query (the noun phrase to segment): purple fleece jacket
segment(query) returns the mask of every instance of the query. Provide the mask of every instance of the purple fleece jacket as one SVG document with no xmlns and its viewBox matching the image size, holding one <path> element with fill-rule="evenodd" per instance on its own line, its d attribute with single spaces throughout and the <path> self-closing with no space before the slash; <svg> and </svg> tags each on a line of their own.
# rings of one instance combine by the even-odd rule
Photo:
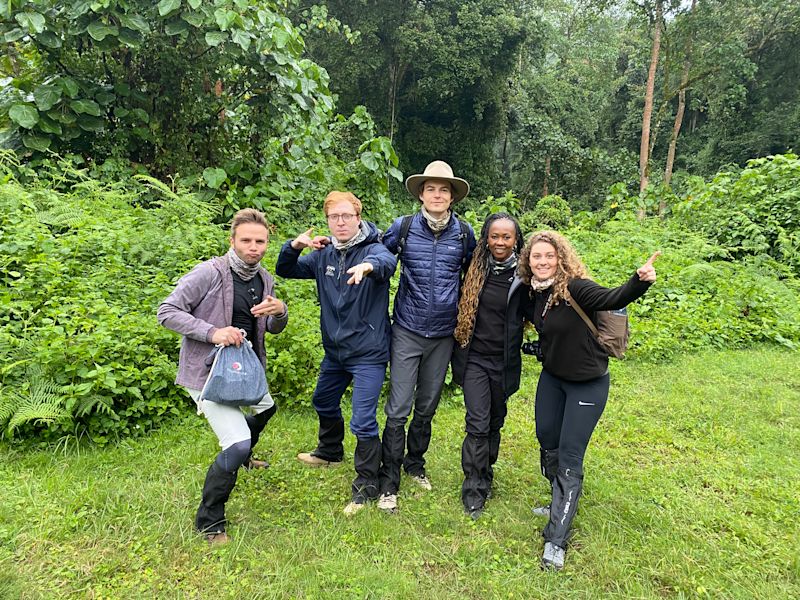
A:
<svg viewBox="0 0 800 600">
<path fill-rule="evenodd" d="M 179 358 L 179 365 L 175 384 L 194 389 L 202 389 L 211 367 L 205 363 L 206 358 L 213 348 L 211 340 L 216 330 L 232 325 L 234 289 L 229 262 L 226 256 L 213 258 L 198 265 L 180 279 L 174 290 L 160 305 L 157 312 L 157 317 L 160 324 L 183 335 Z M 264 344 L 265 331 L 276 334 L 284 329 L 288 320 L 288 312 L 281 316 L 258 317 L 257 322 L 257 339 L 253 341 L 253 347 L 261 362 L 266 367 Z M 274 291 L 274 279 L 265 269 L 260 268 L 258 274 L 264 282 L 264 299 Z"/>
</svg>

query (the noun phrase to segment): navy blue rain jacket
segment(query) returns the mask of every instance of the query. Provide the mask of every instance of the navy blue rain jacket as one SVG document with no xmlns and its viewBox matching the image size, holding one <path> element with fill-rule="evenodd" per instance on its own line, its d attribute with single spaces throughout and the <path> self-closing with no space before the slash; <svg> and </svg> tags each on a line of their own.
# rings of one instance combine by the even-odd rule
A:
<svg viewBox="0 0 800 600">
<path fill-rule="evenodd" d="M 433 338 L 451 336 L 456 326 L 464 246 L 461 239 L 461 227 L 458 219 L 453 216 L 447 228 L 436 238 L 419 211 L 413 216 L 401 256 L 401 276 L 394 303 L 394 322 L 418 335 Z M 384 235 L 383 243 L 390 252 L 397 255 L 403 217 L 394 220 Z M 468 265 L 476 244 L 473 230 L 468 226 L 467 251 L 467 261 L 463 264 Z"/>
<path fill-rule="evenodd" d="M 389 282 L 397 263 L 396 259 L 380 242 L 380 233 L 374 224 L 367 222 L 370 232 L 363 242 L 341 253 L 331 244 L 302 256 L 301 252 L 291 247 L 291 240 L 284 243 L 277 260 L 275 272 L 282 277 L 298 279 L 315 279 L 321 308 L 320 321 L 324 350 L 329 357 L 346 367 L 361 364 L 377 364 L 387 362 L 390 354 L 390 329 L 388 313 L 389 293 Z M 345 272 L 350 268 L 363 262 L 370 262 L 375 269 L 358 284 L 348 285 L 347 280 L 351 277 Z"/>
</svg>

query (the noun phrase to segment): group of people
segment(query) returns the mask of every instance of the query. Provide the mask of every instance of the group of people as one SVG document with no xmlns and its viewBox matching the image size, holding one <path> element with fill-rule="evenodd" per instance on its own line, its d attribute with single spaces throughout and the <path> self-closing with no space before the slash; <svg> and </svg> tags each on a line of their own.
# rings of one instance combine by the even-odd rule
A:
<svg viewBox="0 0 800 600">
<path fill-rule="evenodd" d="M 498 457 L 508 398 L 520 388 L 522 335 L 527 322 L 538 331 L 538 359 L 543 363 L 534 403 L 542 473 L 551 486 L 551 504 L 533 509 L 535 514 L 547 517 L 542 565 L 560 570 L 582 487 L 584 453 L 606 403 L 609 389 L 608 357 L 572 304 L 578 304 L 593 320 L 597 311 L 619 309 L 643 295 L 656 278 L 653 255 L 624 285 L 610 290 L 593 282 L 568 240 L 554 231 L 536 232 L 525 243 L 518 221 L 508 213 L 491 214 L 484 222 L 477 243 L 472 228 L 452 211 L 452 205 L 468 195 L 470 185 L 442 161 L 434 161 L 421 173 L 408 177 L 405 188 L 421 205 L 417 213 L 396 219 L 384 234 L 362 217 L 362 202 L 350 192 L 332 191 L 322 205 L 331 235 L 312 237 L 312 228 L 283 244 L 274 270 L 279 277 L 316 280 L 324 355 L 312 402 L 319 419 L 318 442 L 313 450 L 296 455 L 298 460 L 312 468 L 342 464 L 345 432 L 340 399 L 352 382 L 351 432 L 356 438 L 351 500 L 343 510 L 351 516 L 373 500 L 382 511 L 396 512 L 403 469 L 414 484 L 431 491 L 425 460 L 431 437 L 431 425 L 451 361 L 454 381 L 463 387 L 467 423 L 461 458 L 464 475 L 461 496 L 465 512 L 477 520 L 492 494 L 493 467 Z M 273 295 L 274 279 L 260 264 L 266 250 L 269 230 L 263 213 L 243 208 L 232 219 L 228 254 L 203 262 L 182 278 L 158 309 L 159 323 L 183 335 L 176 384 L 185 387 L 217 435 L 221 449 L 208 470 L 194 526 L 212 543 L 227 542 L 225 506 L 240 470 L 269 466 L 253 456 L 253 448 L 276 407 L 269 392 L 247 415 L 237 408 L 204 401 L 200 393 L 210 368 L 204 360 L 213 346 L 251 341 L 261 361 L 265 365 L 264 336 L 281 332 L 289 319 L 286 304 Z M 385 425 L 381 437 L 376 415 L 387 366 L 391 366 Z M 402 268 L 390 324 L 389 287 L 399 259 Z"/>
</svg>

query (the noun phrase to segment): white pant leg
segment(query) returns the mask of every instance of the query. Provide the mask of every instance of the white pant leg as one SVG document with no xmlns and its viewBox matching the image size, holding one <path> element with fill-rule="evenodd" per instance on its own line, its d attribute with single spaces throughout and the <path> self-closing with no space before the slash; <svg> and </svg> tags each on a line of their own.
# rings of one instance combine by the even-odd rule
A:
<svg viewBox="0 0 800 600">
<path fill-rule="evenodd" d="M 223 450 L 236 443 L 250 439 L 250 431 L 244 415 L 239 407 L 228 406 L 204 400 L 200 401 L 201 390 L 185 388 L 189 394 L 198 406 L 198 412 L 204 414 L 213 431 L 217 435 L 220 445 Z"/>
</svg>

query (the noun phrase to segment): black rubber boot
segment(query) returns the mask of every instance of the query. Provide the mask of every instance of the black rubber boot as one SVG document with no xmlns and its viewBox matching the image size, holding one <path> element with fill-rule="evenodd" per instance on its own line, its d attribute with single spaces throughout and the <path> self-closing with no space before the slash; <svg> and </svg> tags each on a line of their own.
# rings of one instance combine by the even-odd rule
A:
<svg viewBox="0 0 800 600">
<path fill-rule="evenodd" d="M 549 521 L 543 532 L 543 536 L 546 541 L 565 549 L 571 530 L 571 525 L 577 511 L 579 498 L 582 490 L 583 473 L 573 469 L 560 467 L 557 471 L 553 484 L 551 506 Z"/>
<path fill-rule="evenodd" d="M 404 469 L 409 475 L 416 476 L 425 476 L 425 462 L 424 455 L 428 448 L 430 443 L 431 433 L 431 421 L 432 417 L 420 417 L 415 413 L 408 430 L 407 441 L 407 454 L 403 462 Z"/>
<path fill-rule="evenodd" d="M 462 487 L 462 501 L 465 511 L 474 517 L 482 511 L 490 489 L 491 481 L 489 474 L 489 463 L 490 455 L 488 438 L 467 433 L 462 446 L 462 467 L 465 477 Z"/>
<path fill-rule="evenodd" d="M 244 462 L 246 467 L 253 455 L 253 449 L 258 442 L 262 431 L 263 431 L 267 423 L 276 412 L 277 410 L 277 405 L 274 405 L 266 410 L 254 415 L 246 415 L 245 420 L 250 431 L 251 439 L 251 450 L 247 461 Z"/>
<path fill-rule="evenodd" d="M 379 471 L 381 463 L 381 440 L 378 436 L 370 438 L 358 438 L 354 455 L 354 464 L 356 476 L 352 484 L 352 501 L 359 505 L 378 498 L 379 492 Z"/>
<path fill-rule="evenodd" d="M 488 469 L 489 487 L 487 499 L 491 498 L 493 494 L 492 490 L 492 486 L 494 474 L 493 467 L 496 463 L 498 459 L 501 440 L 501 434 L 499 430 L 495 431 L 490 430 L 488 442 L 489 454 L 489 464 Z"/>
<path fill-rule="evenodd" d="M 195 524 L 196 529 L 202 533 L 209 533 L 224 532 L 226 523 L 225 512 L 225 505 L 236 483 L 238 471 L 229 472 L 222 469 L 215 461 L 208 470 L 202 492 L 202 499 L 196 515 Z"/>
<path fill-rule="evenodd" d="M 551 485 L 555 479 L 558 468 L 559 456 L 558 448 L 549 450 L 540 448 L 540 464 L 542 475 L 547 478 Z"/>
<path fill-rule="evenodd" d="M 380 488 L 381 493 L 386 494 L 397 494 L 400 485 L 401 469 L 405 447 L 405 430 L 404 426 L 388 426 L 384 427 L 382 443 L 382 465 L 379 472 Z"/>
<path fill-rule="evenodd" d="M 330 418 L 319 416 L 319 440 L 317 448 L 311 452 L 312 455 L 332 462 L 342 462 L 344 455 L 343 441 L 344 439 L 344 423 L 342 419 L 338 418 Z"/>
</svg>

